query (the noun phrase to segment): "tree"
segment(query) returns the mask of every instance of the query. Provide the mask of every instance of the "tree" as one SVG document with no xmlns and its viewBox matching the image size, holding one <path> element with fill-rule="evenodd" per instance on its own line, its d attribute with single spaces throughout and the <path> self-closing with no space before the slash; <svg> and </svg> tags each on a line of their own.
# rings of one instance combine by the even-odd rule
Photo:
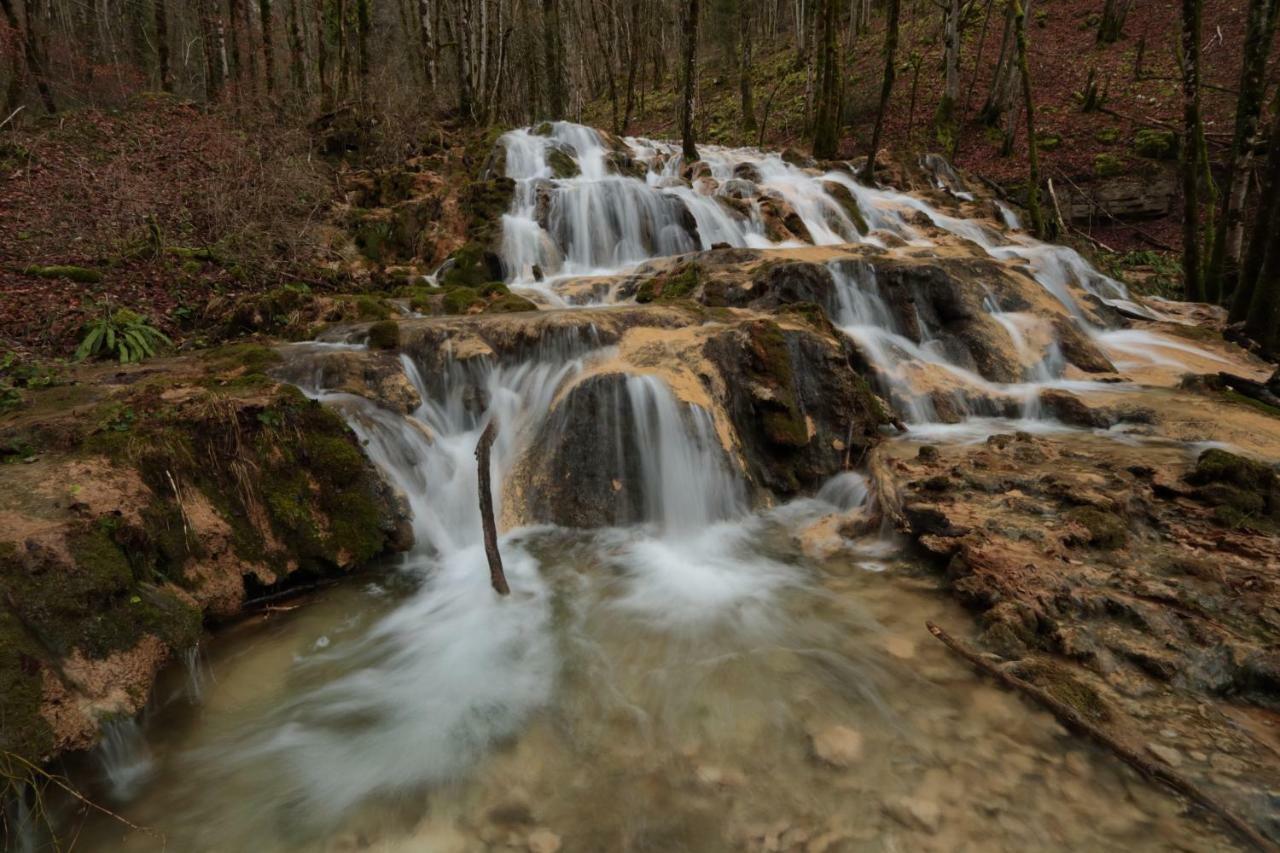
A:
<svg viewBox="0 0 1280 853">
<path fill-rule="evenodd" d="M 1098 44 L 1112 44 L 1120 38 L 1127 15 L 1132 4 L 1132 0 L 1105 0 L 1097 38 Z"/>
<path fill-rule="evenodd" d="M 838 53 L 836 48 L 837 8 L 836 0 L 821 0 L 818 12 L 818 35 L 817 39 L 818 59 L 813 145 L 813 156 L 819 159 L 834 159 L 838 152 L 841 122 L 840 109 L 840 87 Z"/>
<path fill-rule="evenodd" d="M 1184 297 L 1189 301 L 1202 301 L 1204 297 L 1200 237 L 1199 194 L 1202 136 L 1200 109 L 1199 63 L 1202 10 L 1202 0 L 1182 0 L 1182 23 L 1180 60 L 1182 79 L 1184 110 L 1184 128 L 1180 167 L 1184 200 L 1183 231 L 1183 263 Z"/>
<path fill-rule="evenodd" d="M 1226 190 L 1222 197 L 1205 278 L 1209 298 L 1219 301 L 1229 293 L 1231 279 L 1240 263 L 1243 241 L 1245 196 L 1248 188 L 1249 168 L 1259 126 L 1266 85 L 1265 75 L 1267 60 L 1280 11 L 1278 0 L 1250 0 L 1234 128 L 1226 178 Z"/>
<path fill-rule="evenodd" d="M 961 42 L 960 35 L 961 0 L 948 0 L 947 5 L 943 6 L 944 18 L 944 91 L 938 107 L 935 119 L 936 134 L 939 144 L 949 153 L 953 152 L 958 141 L 956 127 L 956 110 L 960 95 L 960 82 L 959 69 Z"/>
<path fill-rule="evenodd" d="M 879 105 L 869 153 L 862 172 L 862 180 L 867 183 L 874 182 L 874 168 L 880 142 L 884 119 L 890 99 L 895 78 L 895 58 L 899 35 L 900 0 L 887 0 L 888 5 L 885 41 L 884 46 L 885 66 L 883 74 Z"/>
<path fill-rule="evenodd" d="M 691 163 L 699 159 L 695 141 L 695 97 L 697 81 L 697 64 L 699 21 L 699 0 L 686 0 L 685 10 L 683 50 L 682 61 L 682 94 L 680 116 L 683 156 L 686 163 Z"/>
<path fill-rule="evenodd" d="M 1278 327 L 1277 312 L 1280 307 L 1280 282 L 1277 278 L 1276 264 L 1280 262 L 1280 249 L 1276 248 L 1275 234 L 1280 233 L 1280 145 L 1276 144 L 1280 137 L 1280 90 L 1274 99 L 1269 151 L 1263 173 L 1261 189 L 1247 251 L 1233 301 L 1231 315 L 1244 320 L 1249 334 L 1274 352 Z M 1268 277 L 1263 276 L 1269 265 Z"/>
<path fill-rule="evenodd" d="M 1029 176 L 1027 198 L 1027 207 L 1031 222 L 1031 231 L 1038 237 L 1045 237 L 1045 227 L 1039 201 L 1039 191 L 1040 175 L 1034 113 L 1034 105 L 1027 53 L 1027 42 L 1024 12 L 1020 0 L 1011 0 L 1014 12 L 1014 20 L 1017 51 L 1017 62 L 1025 99 L 1026 128 L 1029 157 Z"/>
<path fill-rule="evenodd" d="M 752 56 L 752 8 L 753 0 L 742 0 L 740 13 L 739 52 L 739 75 L 742 130 L 749 132 L 756 130 L 756 121 L 754 107 L 751 70 Z"/>
<path fill-rule="evenodd" d="M 25 27 L 20 26 L 12 0 L 0 0 L 0 8 L 10 29 L 21 39 L 24 59 L 27 68 L 35 78 L 37 89 L 43 105 L 48 113 L 53 114 L 58 110 L 47 77 L 35 30 L 36 24 L 28 7 Z"/>
<path fill-rule="evenodd" d="M 160 84 L 163 92 L 173 93 L 173 79 L 170 64 L 170 56 L 168 40 L 168 18 L 166 4 L 167 0 L 154 0 L 154 23 Z"/>
<path fill-rule="evenodd" d="M 559 0 L 542 0 L 545 62 L 545 72 L 547 76 L 547 88 L 549 117 L 553 119 L 562 119 L 565 115 L 565 90 L 563 52 L 561 37 L 561 25 L 559 7 Z"/>
<path fill-rule="evenodd" d="M 261 24 L 266 91 L 270 94 L 274 91 L 275 66 L 274 61 L 273 22 L 271 0 L 259 0 L 259 12 Z"/>
</svg>

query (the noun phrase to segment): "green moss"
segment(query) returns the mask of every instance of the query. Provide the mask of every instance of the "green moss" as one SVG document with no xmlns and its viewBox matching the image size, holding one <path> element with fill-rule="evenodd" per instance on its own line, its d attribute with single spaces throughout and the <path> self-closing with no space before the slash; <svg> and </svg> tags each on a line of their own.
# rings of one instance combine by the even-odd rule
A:
<svg viewBox="0 0 1280 853">
<path fill-rule="evenodd" d="M 546 159 L 548 165 L 551 169 L 554 177 L 558 179 L 564 179 L 576 177 L 580 174 L 580 169 L 574 159 L 565 151 L 558 147 L 552 147 L 547 150 Z"/>
<path fill-rule="evenodd" d="M 515 188 L 514 181 L 504 176 L 489 180 L 473 182 L 466 187 L 460 202 L 463 211 L 467 217 L 467 233 L 470 240 L 482 246 L 494 246 L 501 235 L 501 218 L 510 208 Z"/>
<path fill-rule="evenodd" d="M 368 330 L 368 345 L 374 349 L 392 350 L 398 348 L 400 337 L 400 328 L 398 323 L 392 320 L 385 320 L 373 324 Z"/>
<path fill-rule="evenodd" d="M 1046 132 L 1041 132 L 1036 135 L 1037 150 L 1045 152 L 1050 152 L 1056 150 L 1061 146 L 1062 138 L 1057 134 Z"/>
<path fill-rule="evenodd" d="M 391 316 L 392 309 L 385 299 L 363 293 L 355 298 L 354 305 L 358 319 L 364 320 L 385 320 Z"/>
<path fill-rule="evenodd" d="M 1096 690 L 1071 673 L 1063 665 L 1041 660 L 1018 663 L 1016 671 L 1017 676 L 1040 688 L 1053 697 L 1074 710 L 1087 721 L 1096 723 L 1109 721 L 1112 714 L 1106 702 Z"/>
<path fill-rule="evenodd" d="M 29 761 L 37 763 L 53 748 L 53 735 L 48 723 L 40 712 L 43 692 L 43 674 L 45 653 L 8 608 L 0 608 L 0 721 L 0 750 L 18 755 Z M 0 549 L 13 549 L 12 543 L 0 543 Z"/>
<path fill-rule="evenodd" d="M 479 294 L 484 297 L 498 296 L 511 294 L 506 284 L 497 281 L 484 284 L 479 289 Z"/>
<path fill-rule="evenodd" d="M 554 128 L 552 123 L 548 121 L 543 121 L 534 127 L 530 132 L 534 135 L 546 137 L 551 136 L 554 131 Z"/>
<path fill-rule="evenodd" d="M 1115 127 L 1109 127 L 1098 131 L 1095 135 L 1095 139 L 1100 142 L 1106 144 L 1110 144 L 1116 142 L 1119 138 L 1119 129 Z"/>
<path fill-rule="evenodd" d="M 809 441 L 808 426 L 798 404 L 790 350 L 782 330 L 774 321 L 760 320 L 749 324 L 746 328 L 749 338 L 749 351 L 751 355 L 750 373 L 756 382 L 770 388 L 769 398 L 757 400 L 758 411 L 766 439 L 773 445 L 796 448 L 806 446 Z"/>
<path fill-rule="evenodd" d="M 697 263 L 688 263 L 672 271 L 649 279 L 642 283 L 636 292 L 636 301 L 643 304 L 655 302 L 670 302 L 676 300 L 690 298 L 698 288 L 700 281 L 700 269 Z"/>
<path fill-rule="evenodd" d="M 1270 466 L 1217 448 L 1204 450 L 1197 460 L 1196 468 L 1189 479 L 1195 484 L 1216 483 L 1228 483 L 1244 489 L 1269 490 L 1276 482 L 1276 473 Z"/>
<path fill-rule="evenodd" d="M 485 302 L 475 289 L 467 287 L 455 287 L 447 290 L 444 296 L 443 307 L 446 314 L 453 315 L 468 314 L 473 306 L 481 305 Z"/>
<path fill-rule="evenodd" d="M 454 252 L 451 256 L 452 264 L 442 277 L 441 287 L 463 287 L 478 288 L 494 280 L 483 247 L 475 243 L 468 243 Z"/>
<path fill-rule="evenodd" d="M 1107 153 L 1099 153 L 1094 158 L 1094 174 L 1099 177 L 1109 177 L 1121 174 L 1125 171 L 1125 165 L 1123 159 L 1115 155 Z"/>
<path fill-rule="evenodd" d="M 485 309 L 486 313 L 514 313 L 538 310 L 537 305 L 526 298 L 513 294 L 501 297 L 489 303 Z"/>
<path fill-rule="evenodd" d="M 89 268 L 71 265 L 32 265 L 25 268 L 22 272 L 26 275 L 44 278 L 64 278 L 81 283 L 98 283 L 102 281 L 103 277 L 101 272 Z"/>
<path fill-rule="evenodd" d="M 1088 532 L 1088 544 L 1101 549 L 1108 550 L 1123 546 L 1127 538 L 1127 528 L 1123 520 L 1114 513 L 1102 510 L 1095 507 L 1078 507 L 1065 514 L 1068 519 L 1085 527 Z"/>
<path fill-rule="evenodd" d="M 1152 159 L 1163 160 L 1171 160 L 1176 159 L 1178 152 L 1178 137 L 1173 131 L 1169 131 L 1146 128 L 1137 131 L 1133 140 L 1134 150 L 1140 156 Z"/>
<path fill-rule="evenodd" d="M 1272 406 L 1260 400 L 1239 393 L 1230 389 L 1223 389 L 1221 393 L 1223 397 L 1235 403 L 1248 406 L 1272 417 L 1280 417 L 1280 408 Z"/>
</svg>

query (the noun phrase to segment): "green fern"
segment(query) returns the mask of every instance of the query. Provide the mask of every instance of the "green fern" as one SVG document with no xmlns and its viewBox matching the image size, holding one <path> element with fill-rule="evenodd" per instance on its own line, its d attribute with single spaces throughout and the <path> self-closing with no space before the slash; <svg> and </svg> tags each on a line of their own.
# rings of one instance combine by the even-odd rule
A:
<svg viewBox="0 0 1280 853">
<path fill-rule="evenodd" d="M 155 355 L 160 346 L 173 344 L 171 340 L 159 330 L 148 323 L 146 318 L 129 309 L 120 309 L 113 311 L 107 310 L 97 318 L 86 323 L 84 336 L 75 354 L 76 360 L 83 360 L 90 357 L 115 358 L 121 363 L 134 363 Z"/>
</svg>

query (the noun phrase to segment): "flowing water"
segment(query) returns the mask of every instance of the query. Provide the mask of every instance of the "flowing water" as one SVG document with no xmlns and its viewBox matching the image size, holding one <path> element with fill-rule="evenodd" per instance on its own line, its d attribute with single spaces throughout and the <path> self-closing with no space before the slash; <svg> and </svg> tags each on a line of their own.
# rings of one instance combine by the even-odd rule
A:
<svg viewBox="0 0 1280 853">
<path fill-rule="evenodd" d="M 614 851 L 1029 849 L 1151 850 L 1221 844 L 1165 797 L 1007 694 L 978 680 L 921 629 L 928 618 L 966 634 L 972 620 L 951 601 L 932 573 L 903 557 L 893 540 L 870 534 L 833 553 L 820 547 L 824 520 L 864 512 L 869 486 L 858 472 L 839 473 L 810 498 L 756 511 L 707 411 L 684 403 L 656 376 L 629 376 L 611 423 L 628 422 L 616 452 L 637 455 L 643 500 L 632 525 L 590 532 L 529 526 L 504 533 L 500 544 L 513 594 L 501 599 L 490 591 L 477 505 L 474 446 L 492 418 L 500 424 L 489 475 L 501 485 L 546 426 L 559 389 L 612 355 L 608 349 L 577 338 L 545 340 L 519 360 L 450 360 L 431 373 L 405 354 L 401 364 L 424 402 L 407 416 L 306 381 L 303 390 L 343 413 L 379 469 L 409 500 L 417 542 L 412 551 L 294 612 L 261 617 L 230 630 L 193 656 L 158 693 L 184 693 L 149 715 L 145 739 L 136 724 L 112 726 L 101 749 L 103 786 L 126 817 L 163 835 L 131 832 L 99 814 L 81 832 L 82 849 L 459 851 L 505 849 Z M 503 139 L 517 192 L 504 229 L 504 262 L 514 283 L 553 295 L 563 277 L 616 271 L 654 257 L 723 244 L 770 247 L 760 200 L 731 209 L 711 194 L 678 181 L 680 159 L 667 144 L 631 140 L 626 150 L 644 177 L 615 174 L 616 150 L 590 129 L 560 123 L 546 136 L 515 130 Z M 1042 286 L 1088 329 L 1136 358 L 1149 357 L 1150 340 L 1089 325 L 1075 293 L 1127 303 L 1125 291 L 1069 250 L 939 213 L 915 197 L 858 186 L 842 172 L 816 177 L 772 155 L 707 147 L 703 154 L 722 193 L 745 173 L 798 212 L 815 243 L 875 242 L 877 231 L 924 243 L 905 215 L 914 210 L 999 256 L 1023 257 Z M 1056 340 L 1031 316 L 987 307 L 1024 359 L 1023 380 L 1000 386 L 959 365 L 928 333 L 909 338 L 883 302 L 874 266 L 833 262 L 834 319 L 874 365 L 884 391 L 915 426 L 937 430 L 936 396 L 919 393 L 910 374 L 943 372 L 966 419 L 954 429 L 1007 414 L 1010 399 L 1023 421 L 1040 423 L 1034 402 L 1041 387 L 1070 387 Z M 862 238 L 824 181 L 847 187 L 875 230 Z M 546 157 L 554 145 L 572 157 L 579 175 L 556 179 Z"/>
</svg>

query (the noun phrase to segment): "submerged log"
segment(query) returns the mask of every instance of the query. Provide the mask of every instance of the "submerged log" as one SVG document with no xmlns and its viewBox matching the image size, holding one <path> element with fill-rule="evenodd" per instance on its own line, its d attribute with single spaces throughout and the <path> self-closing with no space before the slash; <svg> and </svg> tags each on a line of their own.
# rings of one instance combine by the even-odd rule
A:
<svg viewBox="0 0 1280 853">
<path fill-rule="evenodd" d="M 490 420 L 482 434 L 475 451 L 478 466 L 479 506 L 483 528 L 485 552 L 488 561 L 493 589 L 500 595 L 507 595 L 510 591 L 505 575 L 498 546 L 490 479 L 490 451 L 497 434 L 497 422 L 495 418 Z"/>
<path fill-rule="evenodd" d="M 1241 839 L 1257 850 L 1276 852 L 1280 848 L 1242 818 L 1214 799 L 1189 779 L 1162 762 L 1150 759 L 1118 738 L 1086 720 L 1079 712 L 1042 689 L 1005 670 L 968 648 L 931 622 L 926 622 L 926 627 L 932 635 L 978 670 L 994 678 L 1003 685 L 1025 695 L 1050 712 L 1067 728 L 1087 737 L 1110 751 L 1149 779 L 1159 782 L 1194 802 L 1216 816 Z"/>
</svg>

